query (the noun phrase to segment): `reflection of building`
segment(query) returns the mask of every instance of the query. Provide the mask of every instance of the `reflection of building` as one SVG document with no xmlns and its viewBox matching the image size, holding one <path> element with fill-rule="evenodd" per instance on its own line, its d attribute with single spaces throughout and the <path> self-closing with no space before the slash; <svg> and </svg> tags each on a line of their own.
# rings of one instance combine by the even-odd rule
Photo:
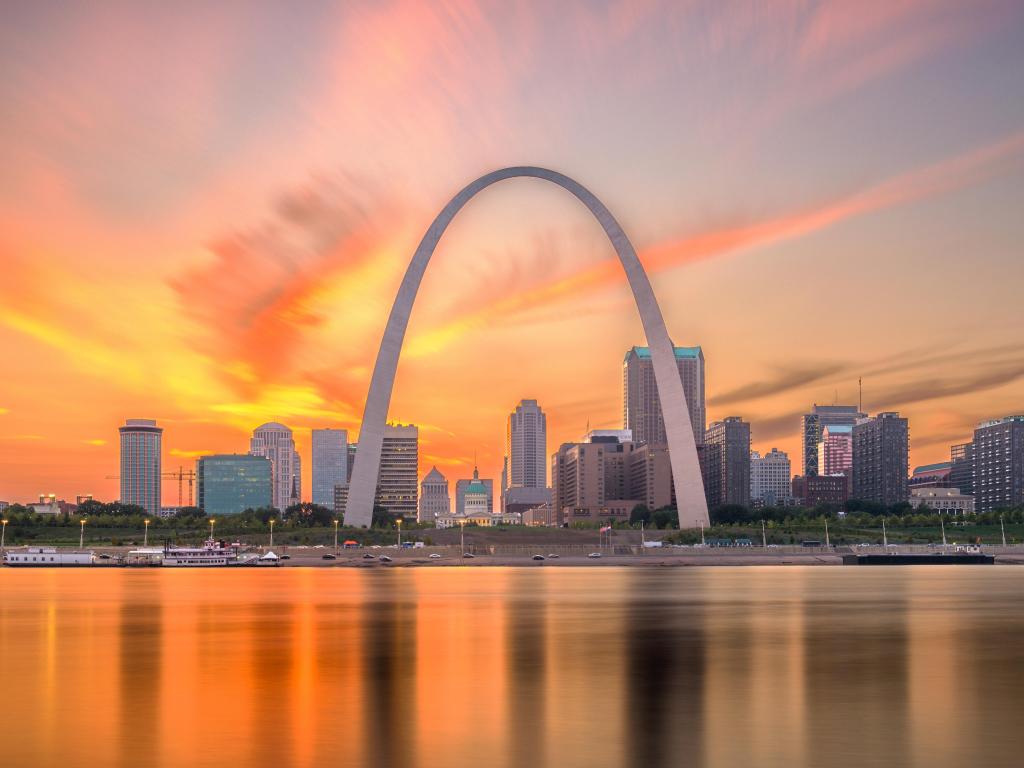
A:
<svg viewBox="0 0 1024 768">
<path fill-rule="evenodd" d="M 145 419 L 127 419 L 125 425 L 119 428 L 120 438 L 120 503 L 128 505 L 134 505 L 144 508 L 147 514 L 155 516 L 159 513 L 161 502 L 161 458 L 162 428 L 158 427 L 155 420 Z"/>
<path fill-rule="evenodd" d="M 389 425 L 385 425 L 381 454 L 375 505 L 386 509 L 393 514 L 398 514 L 407 520 L 415 520 L 417 515 L 418 487 L 418 427 L 414 425 Z"/>
<path fill-rule="evenodd" d="M 633 439 L 636 443 L 667 444 L 664 421 L 649 348 L 634 346 L 626 354 L 623 366 L 623 427 L 632 431 Z M 705 392 L 705 362 L 701 347 L 673 347 L 696 444 L 702 443 L 706 423 Z"/>
<path fill-rule="evenodd" d="M 534 489 L 544 489 L 547 485 L 546 448 L 546 417 L 536 400 L 523 399 L 509 416 L 506 434 L 505 464 L 502 477 L 502 508 L 506 509 L 505 500 L 506 490 L 519 488 Z"/>
<path fill-rule="evenodd" d="M 705 438 L 704 460 L 706 469 L 706 489 L 708 507 L 713 508 L 725 505 L 750 506 L 750 425 L 739 417 L 732 416 L 708 426 Z"/>
<path fill-rule="evenodd" d="M 975 510 L 975 500 L 973 496 L 960 493 L 958 488 L 940 487 L 916 487 L 911 489 L 910 503 L 913 507 L 918 508 L 924 506 L 935 512 L 950 514 L 972 514 Z"/>
<path fill-rule="evenodd" d="M 448 480 L 439 472 L 435 465 L 421 481 L 421 491 L 419 501 L 418 521 L 422 523 L 433 522 L 438 518 L 450 514 L 450 502 Z"/>
<path fill-rule="evenodd" d="M 894 412 L 881 412 L 876 417 L 860 419 L 853 429 L 853 482 L 851 498 L 888 505 L 908 501 L 908 468 L 909 438 L 908 421 Z"/>
<path fill-rule="evenodd" d="M 1024 504 L 1024 415 L 1008 417 L 980 424 L 974 433 L 974 493 L 978 512 L 986 512 Z"/>
<path fill-rule="evenodd" d="M 338 485 L 347 484 L 348 470 L 348 435 L 345 429 L 312 429 L 312 503 L 329 508 L 333 507 L 334 487 Z"/>
<path fill-rule="evenodd" d="M 196 463 L 197 506 L 210 516 L 240 513 L 245 510 L 272 506 L 272 463 L 268 458 L 246 454 L 224 454 L 199 457 Z"/>
<path fill-rule="evenodd" d="M 786 503 L 791 491 L 791 467 L 788 454 L 773 448 L 763 456 L 757 451 L 750 451 L 750 492 L 751 502 L 756 506 L 772 506 Z"/>
<path fill-rule="evenodd" d="M 271 505 L 281 511 L 301 501 L 301 466 L 291 430 L 283 424 L 271 422 L 262 425 L 254 430 L 250 443 L 250 454 L 268 459 L 272 466 L 272 498 Z"/>
<path fill-rule="evenodd" d="M 801 476 L 794 477 L 792 483 L 792 494 L 804 507 L 815 507 L 819 505 L 842 506 L 849 497 L 850 479 L 847 475 L 815 475 L 807 477 Z"/>
<path fill-rule="evenodd" d="M 853 452 L 852 426 L 832 424 L 822 427 L 820 439 L 817 446 L 818 474 L 824 475 L 843 474 L 852 474 Z"/>
<path fill-rule="evenodd" d="M 941 462 L 932 464 L 915 467 L 908 482 L 910 488 L 947 488 L 951 486 L 950 477 L 952 466 L 952 462 Z"/>
<path fill-rule="evenodd" d="M 815 404 L 812 408 L 811 413 L 804 415 L 801 420 L 801 432 L 803 447 L 803 476 L 810 476 L 818 474 L 819 461 L 818 456 L 818 444 L 821 440 L 824 428 L 830 426 L 842 426 L 853 427 L 857 420 L 865 416 L 856 406 L 848 405 L 841 405 L 823 406 Z"/>
</svg>

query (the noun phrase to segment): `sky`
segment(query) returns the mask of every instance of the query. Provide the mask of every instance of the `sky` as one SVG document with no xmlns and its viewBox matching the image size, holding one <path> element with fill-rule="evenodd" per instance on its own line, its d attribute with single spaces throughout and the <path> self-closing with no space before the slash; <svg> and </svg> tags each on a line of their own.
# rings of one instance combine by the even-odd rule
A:
<svg viewBox="0 0 1024 768">
<path fill-rule="evenodd" d="M 310 497 L 310 428 L 345 427 L 355 440 L 375 355 L 394 294 L 416 245 L 437 212 L 460 187 L 491 169 L 519 164 L 544 165 L 572 176 L 597 194 L 621 222 L 646 265 L 674 342 L 705 349 L 709 421 L 737 414 L 751 422 L 754 449 L 786 449 L 799 473 L 798 419 L 813 403 L 856 402 L 859 376 L 866 411 L 897 410 L 910 419 L 911 465 L 939 461 L 981 421 L 1024 411 L 1024 259 L 1024 6 L 1011 1 L 706 2 L 623 2 L 25 3 L 7 11 L 0 33 L 0 500 L 31 500 L 40 493 L 117 497 L 118 427 L 127 418 L 156 418 L 164 428 L 164 469 L 190 468 L 198 454 L 246 451 L 252 428 L 271 419 L 294 428 Z M 482 476 L 499 477 L 507 415 L 521 398 L 536 398 L 548 415 L 548 452 L 594 428 L 621 427 L 623 353 L 645 339 L 624 277 L 599 227 L 571 195 L 541 180 L 505 180 L 474 198 L 446 232 L 419 291 L 398 372 L 389 418 L 420 425 L 421 472 L 436 464 L 452 484 L 479 463 Z M 177 483 L 165 482 L 164 503 L 177 503 Z"/>
</svg>

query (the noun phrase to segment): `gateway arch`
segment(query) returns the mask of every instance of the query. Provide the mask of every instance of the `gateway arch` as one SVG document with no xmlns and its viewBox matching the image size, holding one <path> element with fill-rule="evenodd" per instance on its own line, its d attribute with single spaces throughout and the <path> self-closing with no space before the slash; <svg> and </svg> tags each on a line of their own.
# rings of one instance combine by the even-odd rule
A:
<svg viewBox="0 0 1024 768">
<path fill-rule="evenodd" d="M 692 428 L 672 344 L 648 277 L 625 233 L 608 209 L 588 190 L 568 176 L 541 167 L 521 166 L 492 171 L 467 185 L 440 212 L 427 231 L 415 252 L 401 284 L 390 314 L 374 368 L 364 410 L 345 514 L 347 526 L 370 527 L 377 482 L 384 430 L 400 353 L 415 297 L 431 256 L 450 222 L 469 200 L 486 187 L 505 179 L 523 177 L 538 178 L 554 183 L 575 195 L 598 220 L 618 255 L 637 305 L 651 354 L 656 383 L 662 407 L 681 528 L 691 528 L 710 523 Z"/>
</svg>

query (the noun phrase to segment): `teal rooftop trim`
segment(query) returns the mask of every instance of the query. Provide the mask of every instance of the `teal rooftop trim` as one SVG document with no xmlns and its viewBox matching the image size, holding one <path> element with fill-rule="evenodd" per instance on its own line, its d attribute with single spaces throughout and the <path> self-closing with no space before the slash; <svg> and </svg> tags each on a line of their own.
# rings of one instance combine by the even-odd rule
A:
<svg viewBox="0 0 1024 768">
<path fill-rule="evenodd" d="M 675 357 L 678 359 L 695 359 L 701 356 L 701 346 L 695 346 L 693 347 L 674 347 Z M 635 353 L 639 359 L 650 359 L 651 355 L 649 347 L 633 346 L 630 351 L 626 353 L 627 360 L 630 353 Z"/>
</svg>

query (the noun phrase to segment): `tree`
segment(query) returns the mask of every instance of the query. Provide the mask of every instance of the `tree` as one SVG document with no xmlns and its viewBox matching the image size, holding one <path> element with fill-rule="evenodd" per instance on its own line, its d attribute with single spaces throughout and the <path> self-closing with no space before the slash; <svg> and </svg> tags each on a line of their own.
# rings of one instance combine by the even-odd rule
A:
<svg viewBox="0 0 1024 768">
<path fill-rule="evenodd" d="M 200 508 L 193 506 L 186 506 L 181 508 L 174 514 L 174 519 L 179 520 L 186 520 L 206 517 L 206 513 Z"/>
<path fill-rule="evenodd" d="M 653 523 L 658 529 L 675 528 L 679 528 L 678 517 L 678 513 L 676 507 L 664 507 L 657 510 L 653 513 L 651 518 Z"/>
<path fill-rule="evenodd" d="M 392 514 L 388 509 L 381 506 L 376 505 L 373 507 L 371 527 L 378 528 L 388 528 L 392 527 L 398 518 L 398 514 Z"/>
<path fill-rule="evenodd" d="M 304 502 L 286 507 L 284 518 L 301 526 L 323 526 L 332 524 L 334 517 L 333 511 L 321 505 L 308 502 Z"/>
<path fill-rule="evenodd" d="M 629 521 L 630 525 L 636 526 L 642 522 L 645 524 L 650 524 L 652 515 L 651 511 L 646 505 L 640 504 L 634 507 L 631 512 Z"/>
</svg>

